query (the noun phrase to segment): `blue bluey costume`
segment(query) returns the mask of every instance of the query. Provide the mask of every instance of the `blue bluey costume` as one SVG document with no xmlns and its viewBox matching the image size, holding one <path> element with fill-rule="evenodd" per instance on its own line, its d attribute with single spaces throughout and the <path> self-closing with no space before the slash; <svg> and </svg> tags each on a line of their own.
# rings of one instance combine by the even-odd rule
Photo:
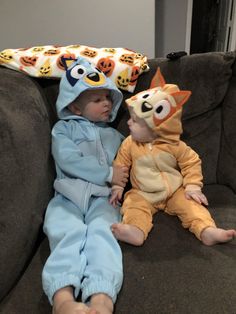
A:
<svg viewBox="0 0 236 314">
<path fill-rule="evenodd" d="M 124 137 L 117 131 L 104 123 L 94 123 L 81 116 L 74 115 L 67 107 L 86 89 L 109 89 L 113 103 L 113 110 L 109 121 L 114 120 L 122 100 L 122 94 L 117 88 L 114 83 L 85 59 L 80 58 L 68 67 L 61 79 L 59 93 L 56 105 L 59 119 L 52 131 L 52 152 L 56 166 L 57 177 L 54 183 L 55 195 L 49 204 L 46 213 L 44 225 L 44 231 L 48 237 L 51 253 L 44 267 L 42 277 L 44 290 L 51 304 L 56 291 L 66 286 L 74 286 L 75 299 L 82 291 L 81 297 L 83 302 L 88 301 L 90 296 L 96 293 L 104 293 L 110 296 L 114 303 L 121 287 L 123 278 L 122 259 L 121 249 L 110 229 L 111 224 L 120 221 L 119 211 L 109 204 L 109 198 L 110 190 L 108 185 L 112 177 L 112 162 Z"/>
</svg>

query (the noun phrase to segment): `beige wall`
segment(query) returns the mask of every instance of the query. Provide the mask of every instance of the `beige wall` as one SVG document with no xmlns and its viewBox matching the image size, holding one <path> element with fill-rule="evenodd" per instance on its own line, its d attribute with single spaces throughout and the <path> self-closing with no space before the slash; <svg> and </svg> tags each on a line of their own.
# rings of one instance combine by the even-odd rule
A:
<svg viewBox="0 0 236 314">
<path fill-rule="evenodd" d="M 26 47 L 49 44 L 67 45 L 76 43 L 98 47 L 125 47 L 145 54 L 150 58 L 155 57 L 155 0 L 121 0 L 117 1 L 101 0 L 13 0 L 0 0 L 0 49 Z"/>
<path fill-rule="evenodd" d="M 178 51 L 184 51 L 189 52 L 190 44 L 191 27 L 192 7 L 192 0 L 156 0 L 156 18 L 155 22 L 156 36 L 156 57 L 162 57 L 171 52 Z"/>
</svg>

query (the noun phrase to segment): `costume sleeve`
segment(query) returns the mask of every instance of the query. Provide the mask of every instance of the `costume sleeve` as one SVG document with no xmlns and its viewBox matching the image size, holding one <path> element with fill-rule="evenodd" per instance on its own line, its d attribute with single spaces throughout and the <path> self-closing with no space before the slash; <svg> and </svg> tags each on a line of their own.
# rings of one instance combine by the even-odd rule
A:
<svg viewBox="0 0 236 314">
<path fill-rule="evenodd" d="M 132 160 L 131 151 L 132 141 L 131 136 L 128 136 L 122 143 L 119 149 L 116 157 L 113 163 L 114 165 L 118 165 L 125 166 L 129 168 L 131 167 Z"/>
<path fill-rule="evenodd" d="M 185 142 L 180 141 L 178 151 L 177 161 L 180 168 L 181 173 L 183 177 L 183 186 L 185 187 L 188 185 L 196 185 L 200 187 L 200 189 L 203 185 L 202 181 L 203 179 L 201 165 L 201 161 L 198 154 L 192 149 L 184 143 Z"/>
<path fill-rule="evenodd" d="M 105 185 L 110 175 L 110 167 L 105 160 L 100 159 L 92 153 L 84 156 L 78 145 L 72 141 L 71 137 L 70 130 L 64 121 L 59 121 L 54 127 L 52 131 L 52 153 L 56 164 L 66 176 L 73 178 L 79 178 L 92 183 L 100 185 Z"/>
</svg>

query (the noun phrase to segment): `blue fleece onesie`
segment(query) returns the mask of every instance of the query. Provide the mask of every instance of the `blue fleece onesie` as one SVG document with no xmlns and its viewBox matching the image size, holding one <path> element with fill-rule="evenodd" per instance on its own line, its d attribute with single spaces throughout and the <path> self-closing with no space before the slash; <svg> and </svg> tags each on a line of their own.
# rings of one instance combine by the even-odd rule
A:
<svg viewBox="0 0 236 314">
<path fill-rule="evenodd" d="M 83 58 L 79 59 L 68 67 L 61 79 L 59 93 L 56 105 L 59 120 L 52 129 L 52 152 L 56 166 L 57 177 L 54 183 L 55 195 L 50 202 L 46 211 L 44 226 L 44 231 L 48 237 L 51 253 L 44 267 L 42 277 L 44 290 L 52 305 L 53 297 L 56 291 L 66 286 L 74 286 L 75 299 L 82 292 L 81 298 L 83 302 L 88 301 L 90 296 L 96 293 L 104 293 L 110 296 L 115 304 L 117 295 L 122 285 L 123 275 L 121 250 L 110 229 L 111 224 L 120 221 L 119 211 L 111 206 L 108 199 L 110 192 L 108 185 L 112 177 L 112 162 L 124 136 L 104 123 L 94 123 L 81 116 L 75 115 L 68 109 L 68 105 L 87 89 L 109 89 L 113 103 L 113 108 L 110 121 L 114 120 L 122 100 L 122 94 L 117 88 L 112 81 Z"/>
</svg>

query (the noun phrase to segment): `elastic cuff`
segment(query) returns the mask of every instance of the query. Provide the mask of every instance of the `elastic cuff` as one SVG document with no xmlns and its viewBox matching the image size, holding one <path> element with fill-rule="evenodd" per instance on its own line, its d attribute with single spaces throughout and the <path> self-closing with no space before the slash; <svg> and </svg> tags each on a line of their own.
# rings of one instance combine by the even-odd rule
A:
<svg viewBox="0 0 236 314">
<path fill-rule="evenodd" d="M 121 285 L 116 289 L 114 286 L 115 285 L 110 283 L 112 282 L 100 280 L 102 281 L 91 282 L 84 285 L 82 289 L 82 302 L 84 302 L 85 303 L 91 296 L 95 294 L 102 293 L 106 294 L 112 299 L 113 303 L 113 305 L 116 301 L 118 292 L 120 291 Z"/>
<path fill-rule="evenodd" d="M 197 185 L 195 185 L 191 184 L 193 185 L 189 184 L 185 186 L 185 191 L 201 191 L 201 187 Z"/>
<path fill-rule="evenodd" d="M 144 240 L 146 240 L 148 236 L 148 235 L 151 230 L 153 226 L 153 224 L 152 223 L 145 220 L 146 219 L 141 220 L 140 218 L 135 219 L 134 217 L 127 218 L 123 217 L 122 223 L 132 225 L 140 229 L 144 234 Z"/>
<path fill-rule="evenodd" d="M 190 227 L 190 231 L 194 233 L 197 238 L 201 241 L 202 241 L 201 239 L 201 235 L 202 231 L 209 227 L 216 227 L 216 224 L 212 221 L 213 222 L 200 223 L 195 229 L 194 227 L 194 231 L 193 229 L 192 231 Z"/>
<path fill-rule="evenodd" d="M 68 286 L 72 286 L 76 289 L 74 289 L 74 294 L 75 298 L 77 298 L 79 294 L 80 288 L 80 280 L 77 276 L 71 275 L 67 276 L 64 276 L 59 278 L 55 281 L 53 283 L 49 282 L 43 284 L 43 287 L 44 291 L 48 298 L 51 305 L 53 305 L 53 297 L 54 295 L 58 290 Z"/>
</svg>

